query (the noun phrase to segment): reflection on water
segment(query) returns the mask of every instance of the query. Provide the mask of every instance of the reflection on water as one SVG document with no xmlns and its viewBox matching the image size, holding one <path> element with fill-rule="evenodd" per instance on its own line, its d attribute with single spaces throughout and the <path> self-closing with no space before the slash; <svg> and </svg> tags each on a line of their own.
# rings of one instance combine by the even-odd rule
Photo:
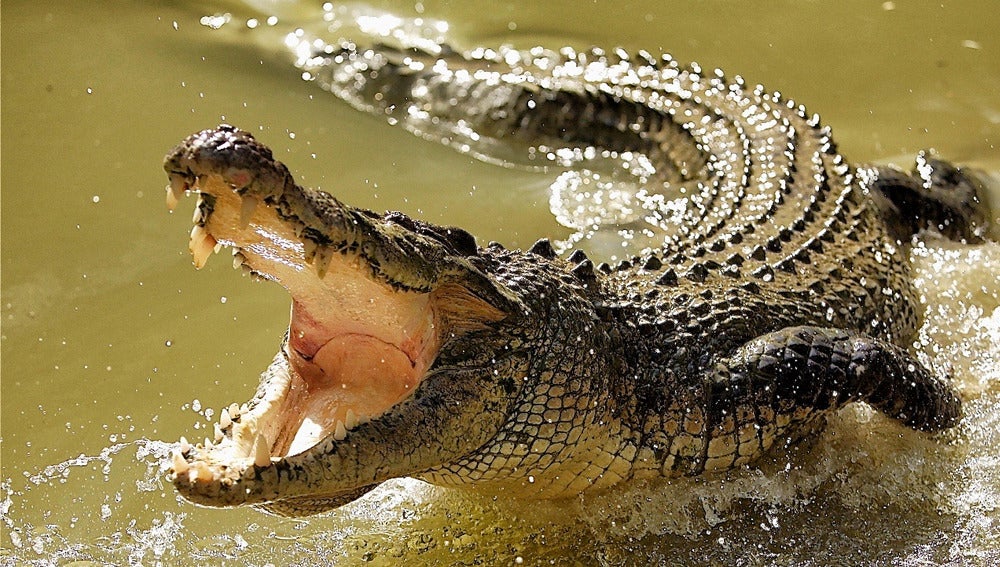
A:
<svg viewBox="0 0 1000 567">
<path fill-rule="evenodd" d="M 959 246 L 929 236 L 911 252 L 928 316 L 914 347 L 928 367 L 953 376 L 967 401 L 961 428 L 935 439 L 898 427 L 862 406 L 846 408 L 810 443 L 777 453 L 752 469 L 712 478 L 659 481 L 574 501 L 522 504 L 485 499 L 408 480 L 391 482 L 350 506 L 308 521 L 275 518 L 250 510 L 207 510 L 182 502 L 163 481 L 161 466 L 171 446 L 156 440 L 211 427 L 213 410 L 247 396 L 274 350 L 287 319 L 287 297 L 273 286 L 251 285 L 216 265 L 194 274 L 184 250 L 188 219 L 162 213 L 160 157 L 185 135 L 225 120 L 254 130 L 308 183 L 336 192 L 347 202 L 378 209 L 402 209 L 435 222 L 465 226 L 481 238 L 523 247 L 542 235 L 568 236 L 550 216 L 548 189 L 559 173 L 498 168 L 419 140 L 341 105 L 303 80 L 280 51 L 285 28 L 323 20 L 325 11 L 311 4 L 282 3 L 274 27 L 265 13 L 233 3 L 218 11 L 153 4 L 101 9 L 92 3 L 24 4 L 4 9 L 5 53 L 3 63 L 3 183 L 2 474 L 0 478 L 0 564 L 276 564 L 372 563 L 559 564 L 762 564 L 992 565 L 1000 561 L 1000 245 Z M 392 12 L 447 21 L 449 34 L 466 43 L 626 44 L 631 48 L 664 49 L 779 86 L 824 114 L 848 155 L 888 160 L 933 144 L 942 155 L 998 171 L 1000 57 L 990 24 L 990 2 L 956 4 L 949 9 L 856 1 L 827 6 L 791 2 L 735 8 L 725 2 L 572 5 L 572 9 L 511 3 L 485 11 L 470 4 L 399 3 Z M 922 63 L 893 75 L 911 59 Z M 1000 204 L 1000 183 L 990 194 Z"/>
</svg>

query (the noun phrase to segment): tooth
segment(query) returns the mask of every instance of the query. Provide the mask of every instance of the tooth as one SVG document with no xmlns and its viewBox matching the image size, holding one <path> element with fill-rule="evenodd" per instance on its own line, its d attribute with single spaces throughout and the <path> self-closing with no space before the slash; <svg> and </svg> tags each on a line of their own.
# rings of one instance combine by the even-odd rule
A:
<svg viewBox="0 0 1000 567">
<path fill-rule="evenodd" d="M 354 429 L 359 423 L 357 416 L 352 409 L 348 409 L 345 418 L 345 425 L 348 430 Z"/>
<path fill-rule="evenodd" d="M 192 448 L 191 444 L 188 441 L 185 436 L 181 436 L 179 442 L 179 448 L 181 452 L 185 454 L 190 452 Z"/>
<path fill-rule="evenodd" d="M 170 183 L 167 187 L 166 203 L 169 210 L 173 210 L 181 197 L 183 196 L 184 192 L 188 187 L 187 178 L 180 174 L 170 174 Z"/>
<path fill-rule="evenodd" d="M 201 268 L 206 264 L 214 249 L 216 243 L 213 237 L 209 235 L 202 242 L 202 247 L 194 255 L 194 260 L 196 268 Z"/>
<path fill-rule="evenodd" d="M 207 437 L 204 440 L 204 447 L 206 450 L 210 450 L 214 448 L 214 445 L 212 441 Z"/>
<path fill-rule="evenodd" d="M 177 475 L 181 475 L 188 471 L 189 465 L 182 455 L 180 450 L 174 450 L 171 455 L 173 472 Z"/>
<path fill-rule="evenodd" d="M 270 453 L 267 441 L 263 435 L 258 434 L 254 443 L 254 464 L 259 467 L 269 466 L 271 462 L 270 459 Z"/>
<path fill-rule="evenodd" d="M 312 240 L 308 238 L 302 240 L 303 245 L 304 259 L 307 263 L 313 263 L 317 250 L 317 243 Z"/>
<path fill-rule="evenodd" d="M 248 227 L 256 207 L 259 203 L 258 198 L 251 196 L 243 196 L 241 202 L 240 221 L 240 227 L 244 228 Z"/>
<path fill-rule="evenodd" d="M 324 246 L 320 247 L 317 247 L 313 261 L 313 265 L 319 278 L 323 279 L 329 267 L 334 252 L 331 248 Z"/>
<path fill-rule="evenodd" d="M 196 225 L 191 232 L 191 238 L 189 244 L 189 249 L 192 254 L 195 267 L 199 269 L 205 265 L 208 259 L 217 243 L 214 237 L 212 236 L 201 226 Z"/>
<path fill-rule="evenodd" d="M 338 420 L 336 426 L 335 430 L 334 435 L 335 440 L 340 441 L 346 438 L 347 434 L 347 430 L 345 427 L 343 422 Z"/>
<path fill-rule="evenodd" d="M 241 414 L 239 406 L 234 402 L 228 407 L 228 412 L 232 419 L 237 419 Z"/>
<path fill-rule="evenodd" d="M 200 461 L 197 461 L 190 466 L 189 473 L 189 478 L 190 482 L 201 481 L 211 481 L 214 476 L 210 468 L 204 463 Z"/>
<path fill-rule="evenodd" d="M 222 429 L 219 423 L 214 423 L 214 442 L 217 443 L 221 442 L 224 436 Z"/>
<path fill-rule="evenodd" d="M 199 194 L 193 214 L 192 221 L 193 224 L 203 224 L 204 217 L 202 209 L 204 202 L 203 196 Z"/>
<path fill-rule="evenodd" d="M 229 412 L 228 408 L 223 408 L 220 413 L 219 425 L 223 430 L 231 426 L 233 422 Z"/>
<path fill-rule="evenodd" d="M 246 262 L 246 256 L 238 249 L 234 249 L 233 254 L 233 268 L 238 269 L 242 267 Z"/>
<path fill-rule="evenodd" d="M 170 185 L 166 185 L 166 205 L 169 211 L 173 211 L 176 207 L 179 201 L 179 200 L 172 189 Z"/>
<path fill-rule="evenodd" d="M 248 413 L 249 409 L 247 403 L 243 403 L 239 408 L 239 413 L 242 414 Z"/>
<path fill-rule="evenodd" d="M 202 226 L 195 226 L 191 229 L 189 244 L 189 250 L 193 253 L 202 247 L 202 243 L 207 235 L 207 231 Z"/>
</svg>

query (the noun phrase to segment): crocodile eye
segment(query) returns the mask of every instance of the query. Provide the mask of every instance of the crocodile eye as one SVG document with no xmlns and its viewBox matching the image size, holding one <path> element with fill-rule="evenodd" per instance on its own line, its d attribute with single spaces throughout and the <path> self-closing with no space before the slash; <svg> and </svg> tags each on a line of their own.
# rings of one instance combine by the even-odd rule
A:
<svg viewBox="0 0 1000 567">
<path fill-rule="evenodd" d="M 474 255 L 478 252 L 478 248 L 476 240 L 474 236 L 468 232 L 462 229 L 454 227 L 448 227 L 444 229 L 444 235 L 447 241 L 456 251 L 465 256 L 470 256 Z"/>
</svg>

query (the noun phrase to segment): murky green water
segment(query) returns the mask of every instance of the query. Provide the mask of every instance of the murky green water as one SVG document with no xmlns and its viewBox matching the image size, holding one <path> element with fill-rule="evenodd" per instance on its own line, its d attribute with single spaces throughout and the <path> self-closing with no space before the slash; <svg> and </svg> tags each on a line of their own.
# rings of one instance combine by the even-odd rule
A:
<svg viewBox="0 0 1000 567">
<path fill-rule="evenodd" d="M 358 206 L 406 211 L 431 221 L 464 226 L 483 240 L 523 247 L 542 235 L 565 235 L 548 213 L 546 188 L 555 175 L 500 169 L 426 142 L 351 109 L 301 79 L 277 44 L 284 30 L 322 17 L 320 5 L 265 1 L 204 7 L 150 2 L 4 2 L 2 14 L 2 426 L 1 563 L 221 564 L 430 563 L 498 564 L 993 565 L 1000 559 L 1000 245 L 965 247 L 930 239 L 913 253 L 929 314 L 918 345 L 925 362 L 956 377 L 968 402 L 961 431 L 937 441 L 901 429 L 862 408 L 845 409 L 814 444 L 729 477 L 656 485 L 578 501 L 531 505 L 486 501 L 404 480 L 328 516 L 293 522 L 246 510 L 204 510 L 180 501 L 162 481 L 159 461 L 169 442 L 213 422 L 211 411 L 248 397 L 287 323 L 287 297 L 279 288 L 239 278 L 223 259 L 195 274 L 186 251 L 189 212 L 165 213 L 161 156 L 184 135 L 225 121 L 256 131 L 303 180 Z M 1000 175 L 1000 45 L 993 2 L 729 2 L 725 1 L 440 3 L 428 2 L 374 2 L 370 8 L 446 20 L 453 40 L 464 46 L 501 43 L 644 48 L 719 67 L 782 91 L 823 115 L 849 159 L 907 162 L 922 147 Z M 201 23 L 201 17 L 230 11 L 233 19 L 217 31 Z M 246 18 L 259 18 L 258 30 L 246 30 Z"/>
</svg>

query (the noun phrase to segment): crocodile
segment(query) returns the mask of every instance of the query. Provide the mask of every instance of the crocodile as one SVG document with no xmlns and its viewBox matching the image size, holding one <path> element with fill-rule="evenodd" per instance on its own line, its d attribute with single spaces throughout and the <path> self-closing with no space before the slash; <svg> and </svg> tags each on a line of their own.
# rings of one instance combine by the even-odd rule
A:
<svg viewBox="0 0 1000 567">
<path fill-rule="evenodd" d="M 285 517 L 317 514 L 352 502 L 388 479 L 406 477 L 513 498 L 558 499 L 641 479 L 700 475 L 740 468 L 822 426 L 826 416 L 849 403 L 866 403 L 906 427 L 935 435 L 961 420 L 961 399 L 946 377 L 935 376 L 909 352 L 921 313 L 909 274 L 907 250 L 922 229 L 971 242 L 984 238 L 988 210 L 976 174 L 921 153 L 912 173 L 886 166 L 852 166 L 839 154 L 828 127 L 801 105 L 745 81 L 647 52 L 489 49 L 460 52 L 444 46 L 363 48 L 346 42 L 313 50 L 303 64 L 323 86 L 354 105 L 456 147 L 474 141 L 485 158 L 522 152 L 558 161 L 565 156 L 583 169 L 611 162 L 643 182 L 662 207 L 611 224 L 657 226 L 656 244 L 618 261 L 596 263 L 581 249 L 563 251 L 544 237 L 525 250 L 480 243 L 464 229 L 427 223 L 397 211 L 379 213 L 346 204 L 326 192 L 301 187 L 268 148 L 247 132 L 226 124 L 189 136 L 165 157 L 168 206 L 189 192 L 198 194 L 189 249 L 198 268 L 223 246 L 232 248 L 235 268 L 285 287 L 293 300 L 289 327 L 252 400 L 220 410 L 213 437 L 195 445 L 182 438 L 167 461 L 167 476 L 186 499 L 207 506 L 252 505 Z"/>
</svg>

